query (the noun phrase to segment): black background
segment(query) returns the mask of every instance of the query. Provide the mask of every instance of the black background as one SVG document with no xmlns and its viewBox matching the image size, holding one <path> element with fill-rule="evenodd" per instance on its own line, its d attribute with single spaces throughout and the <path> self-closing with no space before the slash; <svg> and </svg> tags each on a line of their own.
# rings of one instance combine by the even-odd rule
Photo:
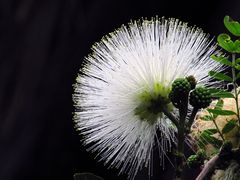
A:
<svg viewBox="0 0 240 180">
<path fill-rule="evenodd" d="M 227 14 L 240 20 L 240 4 L 239 0 L 231 1 L 203 0 L 196 1 L 148 0 L 144 1 L 134 0 L 28 0 L 0 0 L 0 180 L 56 180 L 71 180 L 74 172 L 92 172 L 109 180 L 126 179 L 126 176 L 117 176 L 117 170 L 109 170 L 101 163 L 97 163 L 94 159 L 94 155 L 86 152 L 85 148 L 81 146 L 80 138 L 74 130 L 72 119 L 73 106 L 72 99 L 73 88 L 72 87 L 84 56 L 88 54 L 93 43 L 100 40 L 102 36 L 110 32 L 133 19 L 156 16 L 174 17 L 193 25 L 203 28 L 205 32 L 210 33 L 211 37 L 215 37 L 221 32 L 225 32 L 222 21 L 223 17 Z M 135 179 L 147 179 L 147 170 L 142 170 Z M 159 179 L 162 172 L 155 167 L 153 179 Z"/>
</svg>

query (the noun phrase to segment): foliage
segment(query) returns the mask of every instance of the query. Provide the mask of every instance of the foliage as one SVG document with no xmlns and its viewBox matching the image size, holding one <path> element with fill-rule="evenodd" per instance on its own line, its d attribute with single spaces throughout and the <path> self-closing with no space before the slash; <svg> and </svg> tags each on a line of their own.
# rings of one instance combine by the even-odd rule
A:
<svg viewBox="0 0 240 180">
<path fill-rule="evenodd" d="M 231 75 L 221 72 L 210 71 L 208 75 L 213 78 L 233 85 L 233 92 L 229 92 L 224 90 L 210 89 L 213 98 L 220 98 L 217 103 L 215 108 L 207 108 L 208 114 L 200 118 L 205 121 L 211 121 L 215 124 L 215 128 L 207 129 L 203 130 L 200 135 L 198 144 L 200 148 L 204 148 L 208 144 L 212 145 L 216 148 L 221 150 L 217 153 L 222 156 L 227 148 L 228 150 L 228 154 L 232 151 L 232 144 L 226 139 L 224 135 L 231 132 L 234 129 L 238 131 L 238 135 L 240 132 L 240 120 L 238 100 L 239 91 L 237 88 L 237 80 L 240 79 L 240 73 L 237 71 L 240 70 L 240 59 L 238 56 L 240 53 L 240 23 L 232 19 L 228 16 L 225 16 L 224 21 L 224 25 L 231 35 L 224 33 L 219 35 L 217 38 L 218 45 L 224 50 L 226 51 L 226 54 L 222 53 L 212 55 L 211 58 L 215 61 L 231 69 L 232 71 Z M 234 111 L 223 109 L 223 101 L 221 98 L 233 98 L 235 103 L 236 111 Z M 233 116 L 234 118 L 227 121 L 227 123 L 220 129 L 216 122 L 216 118 L 219 116 Z M 222 138 L 216 138 L 217 133 Z M 227 146 L 230 144 L 231 146 Z M 239 149 L 240 147 L 236 147 Z M 202 174 L 201 172 L 199 176 Z"/>
</svg>

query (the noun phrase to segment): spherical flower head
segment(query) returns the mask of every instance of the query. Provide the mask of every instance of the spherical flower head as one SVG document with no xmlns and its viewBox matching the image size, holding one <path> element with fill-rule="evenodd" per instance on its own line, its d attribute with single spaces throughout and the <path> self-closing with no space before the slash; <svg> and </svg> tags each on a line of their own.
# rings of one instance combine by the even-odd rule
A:
<svg viewBox="0 0 240 180">
<path fill-rule="evenodd" d="M 171 101 L 175 107 L 179 108 L 179 106 L 181 106 L 182 101 L 184 101 L 188 100 L 188 95 L 191 89 L 191 85 L 189 81 L 185 78 L 177 78 L 172 84 L 172 89 L 169 95 L 169 97 Z"/>
<path fill-rule="evenodd" d="M 75 92 L 73 96 L 76 109 L 74 119 L 79 131 L 84 137 L 84 143 L 89 146 L 89 150 L 96 152 L 99 158 L 111 167 L 115 167 L 119 169 L 120 173 L 127 172 L 130 178 L 134 178 L 138 170 L 144 166 L 150 167 L 154 146 L 158 147 L 162 161 L 167 151 L 171 150 L 171 144 L 175 142 L 175 136 L 176 128 L 172 122 L 162 113 L 162 108 L 166 108 L 174 113 L 175 110 L 170 102 L 169 97 L 172 83 L 175 79 L 192 75 L 202 84 L 207 84 L 209 81 L 208 71 L 220 69 L 219 64 L 208 57 L 215 52 L 215 46 L 211 46 L 207 35 L 203 33 L 201 29 L 188 27 L 187 24 L 175 19 L 154 18 L 151 20 L 144 20 L 134 21 L 122 27 L 106 36 L 99 42 L 94 45 L 92 49 L 92 53 L 86 58 L 75 85 Z"/>
<path fill-rule="evenodd" d="M 192 106 L 196 108 L 205 108 L 209 106 L 211 102 L 211 94 L 209 90 L 205 87 L 199 87 L 195 88 L 192 92 L 191 90 L 190 96 L 190 100 L 189 101 Z"/>
</svg>

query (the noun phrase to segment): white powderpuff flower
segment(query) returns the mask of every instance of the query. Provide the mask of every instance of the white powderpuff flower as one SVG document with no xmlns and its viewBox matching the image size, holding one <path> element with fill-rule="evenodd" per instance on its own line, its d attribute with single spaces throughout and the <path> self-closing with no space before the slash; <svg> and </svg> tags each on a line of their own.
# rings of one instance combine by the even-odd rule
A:
<svg viewBox="0 0 240 180">
<path fill-rule="evenodd" d="M 177 78 L 192 75 L 197 79 L 198 83 L 209 85 L 210 78 L 208 75 L 209 70 L 219 70 L 220 67 L 218 63 L 210 59 L 210 55 L 214 53 L 216 46 L 211 46 L 211 42 L 201 29 L 188 27 L 186 23 L 183 23 L 176 19 L 152 18 L 152 20 L 144 20 L 134 21 L 122 27 L 106 36 L 99 42 L 94 45 L 92 49 L 92 53 L 85 59 L 83 66 L 77 78 L 77 82 L 74 87 L 75 91 L 73 98 L 76 109 L 74 119 L 78 129 L 84 137 L 84 144 L 88 145 L 90 150 L 97 153 L 98 157 L 111 167 L 115 167 L 119 169 L 121 173 L 128 173 L 129 178 L 133 179 L 140 168 L 144 167 L 150 167 L 153 149 L 155 146 L 159 148 L 159 152 L 161 159 L 171 148 L 171 144 L 176 141 L 175 135 L 176 129 L 175 125 L 162 113 L 162 108 L 174 111 L 173 107 L 170 102 L 168 96 L 171 89 L 171 83 Z"/>
</svg>

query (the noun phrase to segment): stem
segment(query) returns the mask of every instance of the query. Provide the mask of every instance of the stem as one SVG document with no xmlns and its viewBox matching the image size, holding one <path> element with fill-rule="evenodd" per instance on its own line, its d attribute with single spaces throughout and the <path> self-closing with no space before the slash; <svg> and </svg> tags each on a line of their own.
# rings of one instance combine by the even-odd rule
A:
<svg viewBox="0 0 240 180">
<path fill-rule="evenodd" d="M 176 172 L 175 179 L 181 179 L 182 175 L 182 173 L 184 166 L 184 148 L 185 132 L 185 122 L 187 114 L 188 108 L 188 100 L 186 97 L 186 100 L 182 102 L 182 103 L 179 109 L 180 117 L 178 129 L 178 137 L 177 135 L 178 140 L 176 156 Z"/>
<path fill-rule="evenodd" d="M 235 97 L 236 107 L 238 122 L 240 126 L 240 116 L 239 112 L 238 97 L 237 86 L 236 82 L 236 78 L 235 65 L 235 56 L 236 56 L 234 52 L 232 55 L 232 74 L 233 84 Z"/>
<path fill-rule="evenodd" d="M 215 119 L 214 118 L 212 119 L 215 126 L 223 141 L 225 141 L 225 139 L 218 126 L 216 123 Z"/>
<path fill-rule="evenodd" d="M 164 107 L 163 106 L 162 110 L 165 115 L 174 123 L 177 128 L 178 128 L 179 124 L 178 120 L 175 118 L 175 116 Z"/>
<path fill-rule="evenodd" d="M 176 179 L 181 179 L 182 175 L 182 173 L 184 165 L 184 126 L 180 125 L 180 127 L 178 129 L 178 137 L 177 135 L 178 141 L 177 147 L 176 158 Z"/>
<path fill-rule="evenodd" d="M 199 109 L 194 107 L 191 114 L 188 122 L 186 127 L 189 131 L 194 121 L 196 115 Z"/>
</svg>

